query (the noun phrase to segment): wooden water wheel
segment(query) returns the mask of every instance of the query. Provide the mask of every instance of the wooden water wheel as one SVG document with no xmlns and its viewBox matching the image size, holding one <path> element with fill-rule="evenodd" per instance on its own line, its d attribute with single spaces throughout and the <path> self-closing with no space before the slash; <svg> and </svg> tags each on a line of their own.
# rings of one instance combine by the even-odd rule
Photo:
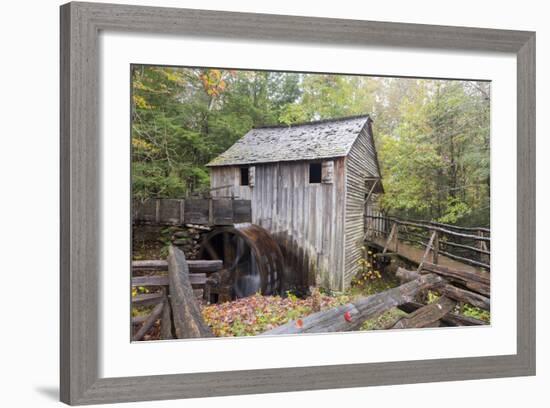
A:
<svg viewBox="0 0 550 408">
<path fill-rule="evenodd" d="M 249 296 L 257 292 L 267 295 L 281 294 L 281 283 L 284 265 L 281 250 L 268 231 L 257 225 L 248 223 L 217 227 L 203 239 L 200 252 L 200 259 L 222 260 L 225 268 L 209 279 L 205 293 L 207 300 L 216 302 Z"/>
</svg>

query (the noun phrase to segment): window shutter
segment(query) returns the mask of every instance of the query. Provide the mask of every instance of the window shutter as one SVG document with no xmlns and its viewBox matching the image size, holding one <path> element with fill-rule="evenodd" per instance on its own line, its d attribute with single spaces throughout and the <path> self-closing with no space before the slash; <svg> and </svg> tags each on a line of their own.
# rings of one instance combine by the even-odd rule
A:
<svg viewBox="0 0 550 408">
<path fill-rule="evenodd" d="M 334 180 L 334 161 L 324 161 L 322 164 L 322 183 L 328 184 L 332 184 Z"/>
<path fill-rule="evenodd" d="M 250 187 L 254 187 L 255 183 L 255 166 L 250 166 L 248 170 L 249 172 L 249 185 Z"/>
</svg>

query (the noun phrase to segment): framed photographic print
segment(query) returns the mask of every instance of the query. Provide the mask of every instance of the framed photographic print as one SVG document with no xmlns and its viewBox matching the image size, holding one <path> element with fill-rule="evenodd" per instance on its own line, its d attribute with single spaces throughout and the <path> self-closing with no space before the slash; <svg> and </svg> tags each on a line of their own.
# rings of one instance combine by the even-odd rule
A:
<svg viewBox="0 0 550 408">
<path fill-rule="evenodd" d="M 527 32 L 71 2 L 61 7 L 61 400 L 70 404 L 86 404 L 530 375 L 535 373 L 535 166 L 535 33 Z"/>
</svg>

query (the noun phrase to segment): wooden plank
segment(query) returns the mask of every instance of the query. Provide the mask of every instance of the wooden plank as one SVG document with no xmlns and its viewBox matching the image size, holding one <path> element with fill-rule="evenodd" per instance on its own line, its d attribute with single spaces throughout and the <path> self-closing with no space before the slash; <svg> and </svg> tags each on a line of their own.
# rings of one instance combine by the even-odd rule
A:
<svg viewBox="0 0 550 408">
<path fill-rule="evenodd" d="M 476 293 L 455 287 L 455 286 L 448 284 L 437 289 L 438 292 L 445 296 L 458 301 L 471 304 L 473 306 L 480 308 L 484 310 L 490 311 L 490 299 L 486 297 Z"/>
<path fill-rule="evenodd" d="M 486 296 L 456 287 L 447 283 L 437 288 L 436 291 L 445 296 L 460 302 L 468 303 L 485 310 L 490 310 L 490 299 Z M 399 267 L 397 270 L 396 275 L 402 282 L 412 281 L 421 276 L 418 272 L 408 270 Z"/>
<path fill-rule="evenodd" d="M 215 199 L 217 200 L 211 200 L 212 215 L 211 213 L 212 223 L 215 225 L 229 225 L 233 224 L 233 203 L 231 199 Z"/>
<path fill-rule="evenodd" d="M 255 185 L 255 180 L 256 178 L 255 173 L 256 167 L 254 166 L 250 166 L 248 170 L 249 176 L 248 174 L 249 180 L 249 185 L 250 187 L 254 187 Z"/>
<path fill-rule="evenodd" d="M 458 314 L 453 313 L 449 313 L 440 319 L 442 323 L 448 326 L 471 326 L 488 325 L 488 322 L 470 317 Z M 399 309 L 407 313 L 411 313 L 425 306 L 424 304 L 416 302 L 411 302 L 398 306 Z"/>
<path fill-rule="evenodd" d="M 158 223 L 162 224 L 175 225 L 180 224 L 181 220 L 181 201 L 183 200 L 177 199 L 158 199 L 159 207 L 158 212 L 159 216 Z"/>
<path fill-rule="evenodd" d="M 145 315 L 141 316 L 136 316 L 131 318 L 132 325 L 138 325 L 143 323 L 149 316 L 150 315 Z"/>
<path fill-rule="evenodd" d="M 472 265 L 477 266 L 484 268 L 488 270 L 490 269 L 490 264 L 485 263 L 474 260 L 456 255 L 448 252 L 446 251 L 440 250 L 439 252 L 444 255 L 452 259 L 454 259 L 458 261 Z"/>
<path fill-rule="evenodd" d="M 133 222 L 150 223 L 156 223 L 156 199 L 149 199 L 144 201 L 134 200 L 132 204 L 133 206 Z"/>
<path fill-rule="evenodd" d="M 456 278 L 443 275 L 446 279 L 446 281 L 454 282 L 456 284 L 463 286 L 472 291 L 488 297 L 490 296 L 490 286 L 482 283 L 469 281 L 465 281 L 461 279 Z M 407 282 L 416 279 L 420 276 L 418 272 L 409 270 L 399 267 L 398 267 L 396 272 L 396 276 L 402 282 Z"/>
<path fill-rule="evenodd" d="M 442 296 L 437 302 L 424 306 L 412 313 L 410 315 L 400 319 L 397 323 L 393 325 L 392 329 L 419 328 L 425 327 L 436 322 L 453 310 L 456 305 L 456 301 L 450 299 L 444 296 Z"/>
<path fill-rule="evenodd" d="M 145 320 L 141 328 L 136 332 L 132 338 L 132 341 L 138 341 L 142 339 L 144 335 L 148 332 L 157 320 L 161 317 L 164 306 L 164 302 L 160 302 L 153 310 L 149 316 Z"/>
<path fill-rule="evenodd" d="M 490 273 L 483 271 L 477 271 L 475 272 L 451 268 L 441 265 L 435 265 L 435 264 L 426 262 L 423 266 L 423 270 L 429 272 L 438 274 L 453 279 L 457 279 L 461 281 L 469 281 L 481 283 L 486 285 L 490 285 Z"/>
<path fill-rule="evenodd" d="M 334 161 L 330 160 L 326 160 L 322 162 L 322 183 L 328 184 L 332 184 L 334 181 Z"/>
<path fill-rule="evenodd" d="M 148 276 L 132 277 L 131 282 L 132 287 L 143 286 L 166 286 L 170 283 L 167 275 L 155 275 L 153 276 Z"/>
<path fill-rule="evenodd" d="M 163 340 L 173 339 L 174 337 L 173 333 L 172 316 L 171 306 L 168 298 L 164 295 L 164 303 L 161 322 L 160 338 Z"/>
<path fill-rule="evenodd" d="M 479 253 L 487 255 L 490 255 L 490 251 L 487 250 L 486 242 L 481 241 L 478 243 L 480 247 L 481 248 L 472 247 L 474 246 L 464 245 L 460 244 L 449 241 L 442 241 L 441 244 L 444 245 L 460 248 L 473 251 Z"/>
<path fill-rule="evenodd" d="M 204 225 L 209 223 L 209 215 L 210 205 L 209 200 L 205 199 L 186 199 L 185 204 L 184 217 L 185 223 L 194 224 Z"/>
<path fill-rule="evenodd" d="M 396 232 L 397 224 L 393 223 L 389 234 L 385 244 L 383 250 L 382 254 L 385 254 L 389 248 L 389 244 L 390 245 L 394 235 Z"/>
<path fill-rule="evenodd" d="M 152 276 L 148 276 L 132 277 L 131 283 L 133 287 L 142 286 L 166 286 L 170 284 L 168 275 L 154 275 Z M 194 273 L 189 275 L 189 280 L 192 285 L 204 285 L 206 281 L 206 273 Z"/>
<path fill-rule="evenodd" d="M 168 259 L 168 273 L 170 281 L 170 298 L 175 329 L 175 334 L 177 338 L 195 338 L 212 337 L 213 335 L 210 329 L 204 321 L 194 295 L 188 268 L 184 253 L 180 250 L 170 245 Z"/>
<path fill-rule="evenodd" d="M 261 334 L 263 335 L 309 333 L 318 333 L 348 331 L 359 329 L 365 320 L 374 318 L 392 308 L 412 301 L 417 294 L 424 290 L 436 287 L 444 282 L 443 278 L 433 275 L 424 275 L 417 279 L 395 288 L 366 297 L 359 298 L 353 302 L 324 311 L 314 313 L 301 319 L 300 324 L 293 320 L 284 325 L 278 327 Z"/>
<path fill-rule="evenodd" d="M 417 269 L 417 272 L 420 272 L 424 263 L 427 259 L 430 250 L 433 250 L 434 243 L 436 239 L 437 235 L 437 231 L 434 231 L 431 236 L 424 253 L 420 263 Z M 435 250 L 434 250 L 433 255 L 433 262 L 437 264 L 437 256 Z"/>
<path fill-rule="evenodd" d="M 137 261 L 132 261 L 132 271 L 136 272 L 137 271 L 167 271 L 167 264 L 166 260 L 141 260 Z"/>
<path fill-rule="evenodd" d="M 162 301 L 164 297 L 164 293 L 153 293 L 151 294 L 140 294 L 132 297 L 132 305 L 135 306 L 146 306 L 156 304 L 161 301 Z"/>
<path fill-rule="evenodd" d="M 233 222 L 235 223 L 252 222 L 252 211 L 251 200 L 240 200 L 236 199 L 232 201 L 233 209 Z"/>
<path fill-rule="evenodd" d="M 190 273 L 209 273 L 219 271 L 223 266 L 223 262 L 220 260 L 190 260 L 187 261 Z M 141 261 L 132 261 L 132 269 L 134 272 L 139 271 L 168 271 L 168 265 L 166 260 L 143 260 Z"/>
<path fill-rule="evenodd" d="M 488 242 L 490 242 L 491 238 L 483 236 L 483 237 L 476 235 L 459 233 L 448 229 L 437 226 L 435 226 L 437 223 L 428 222 L 424 223 L 421 221 L 417 221 L 419 222 L 404 220 L 399 218 L 393 217 L 371 216 L 373 218 L 379 218 L 383 219 L 400 224 L 401 225 L 406 225 L 424 229 L 428 229 L 434 231 L 438 231 L 442 233 L 457 237 L 466 238 Z M 481 229 L 477 227 L 473 229 L 476 231 Z M 490 229 L 486 231 L 490 234 Z"/>
<path fill-rule="evenodd" d="M 477 235 L 467 234 L 455 232 L 445 228 L 413 222 L 403 220 L 393 217 L 389 217 L 390 220 L 394 222 L 399 224 L 413 226 L 440 232 L 448 235 L 457 237 L 466 238 L 483 241 L 490 242 L 490 237 L 481 237 Z"/>
</svg>

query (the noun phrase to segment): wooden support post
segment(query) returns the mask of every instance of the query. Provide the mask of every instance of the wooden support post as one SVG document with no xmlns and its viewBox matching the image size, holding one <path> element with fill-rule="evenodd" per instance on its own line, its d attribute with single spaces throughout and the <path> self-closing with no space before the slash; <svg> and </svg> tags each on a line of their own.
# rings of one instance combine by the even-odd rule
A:
<svg viewBox="0 0 550 408">
<path fill-rule="evenodd" d="M 478 240 L 478 248 L 482 251 L 489 252 L 488 247 L 486 241 L 482 240 Z M 490 258 L 489 256 L 484 254 L 480 254 L 480 261 L 483 263 L 489 264 L 490 262 Z M 478 230 L 478 235 L 482 238 L 486 237 L 484 233 L 481 229 L 479 232 Z"/>
<path fill-rule="evenodd" d="M 395 242 L 395 253 L 398 253 L 398 242 L 399 226 L 398 224 L 394 224 L 396 225 L 395 232 L 395 238 L 394 236 Z"/>
<path fill-rule="evenodd" d="M 434 231 L 431 236 L 424 253 L 420 263 L 417 269 L 417 273 L 420 273 L 430 251 L 431 249 L 433 252 L 434 246 L 434 242 L 436 238 L 438 232 Z"/>
<path fill-rule="evenodd" d="M 438 231 L 434 231 L 435 237 L 434 235 L 433 248 L 433 264 L 437 264 L 438 263 L 439 247 L 439 233 Z"/>
<path fill-rule="evenodd" d="M 214 218 L 213 211 L 213 200 L 211 199 L 209 200 L 208 201 L 208 223 L 209 225 L 213 225 Z"/>
<path fill-rule="evenodd" d="M 182 226 L 185 222 L 185 200 L 180 200 L 180 223 Z"/>
<path fill-rule="evenodd" d="M 172 308 L 173 321 L 175 329 L 175 334 L 178 339 L 187 338 L 193 338 L 212 337 L 213 335 L 210 328 L 204 321 L 198 304 L 194 295 L 190 279 L 188 266 L 183 252 L 175 247 L 170 245 L 168 259 L 168 274 L 170 282 L 170 300 Z"/>
<path fill-rule="evenodd" d="M 156 199 L 155 202 L 155 223 L 158 224 L 160 223 L 160 206 L 161 202 L 160 199 Z"/>
<path fill-rule="evenodd" d="M 168 296 L 168 288 L 163 288 L 162 292 L 163 296 L 164 307 L 163 305 L 161 324 L 160 337 L 163 340 L 172 339 L 174 338 L 173 333 L 172 316 L 172 312 L 170 302 Z"/>
<path fill-rule="evenodd" d="M 393 223 L 389 234 L 384 247 L 383 250 L 382 254 L 385 254 L 388 249 L 388 248 L 392 241 L 393 237 L 394 236 L 397 224 L 395 223 Z"/>
</svg>

